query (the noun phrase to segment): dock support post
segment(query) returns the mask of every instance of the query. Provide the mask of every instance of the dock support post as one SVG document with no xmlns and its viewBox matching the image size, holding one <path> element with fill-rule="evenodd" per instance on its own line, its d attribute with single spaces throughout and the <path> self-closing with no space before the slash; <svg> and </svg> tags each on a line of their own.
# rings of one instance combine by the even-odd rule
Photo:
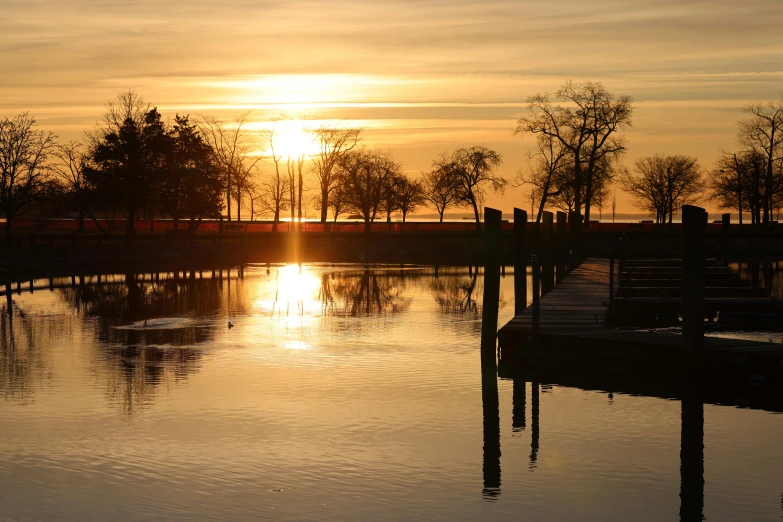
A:
<svg viewBox="0 0 783 522">
<path fill-rule="evenodd" d="M 721 229 L 722 235 L 722 263 L 724 266 L 728 266 L 728 240 L 730 225 L 730 214 L 725 212 L 722 216 L 722 225 Z"/>
<path fill-rule="evenodd" d="M 558 211 L 556 214 L 556 246 L 555 250 L 556 262 L 556 284 L 560 284 L 565 276 L 568 252 L 567 241 L 567 215 L 563 212 Z"/>
<path fill-rule="evenodd" d="M 542 218 L 542 243 L 540 248 L 542 269 L 542 293 L 545 294 L 553 289 L 555 281 L 554 256 L 555 249 L 554 246 L 554 236 L 553 213 L 544 210 Z"/>
<path fill-rule="evenodd" d="M 615 265 L 614 255 L 611 248 L 609 252 L 610 259 L 609 272 L 609 301 L 610 312 L 613 308 L 615 280 L 615 273 L 614 269 Z"/>
<path fill-rule="evenodd" d="M 514 208 L 514 270 L 515 316 L 523 312 L 527 305 L 527 246 L 526 242 L 527 220 L 527 211 L 518 208 Z"/>
<path fill-rule="evenodd" d="M 485 245 L 486 255 L 485 259 L 482 327 L 482 344 L 481 348 L 482 358 L 491 356 L 494 362 L 496 355 L 496 346 L 500 285 L 500 250 L 502 237 L 501 226 L 502 212 L 485 206 Z"/>
<path fill-rule="evenodd" d="M 485 246 L 486 252 L 484 276 L 484 286 L 481 343 L 481 363 L 483 426 L 483 495 L 487 498 L 493 498 L 500 494 L 501 475 L 500 462 L 500 431 L 499 400 L 497 380 L 496 344 L 500 286 L 500 253 L 502 237 L 501 225 L 502 213 L 497 209 L 485 208 Z"/>
<path fill-rule="evenodd" d="M 533 286 L 532 290 L 533 294 L 532 299 L 532 334 L 534 341 L 535 341 L 539 333 L 540 311 L 540 278 L 541 280 L 539 259 L 537 254 L 533 254 L 531 258 Z"/>
<path fill-rule="evenodd" d="M 702 365 L 704 356 L 705 281 L 705 233 L 707 221 L 707 212 L 702 208 L 685 204 L 682 208 L 683 232 L 683 294 L 682 298 L 683 334 L 683 344 L 687 366 L 698 369 Z"/>
</svg>

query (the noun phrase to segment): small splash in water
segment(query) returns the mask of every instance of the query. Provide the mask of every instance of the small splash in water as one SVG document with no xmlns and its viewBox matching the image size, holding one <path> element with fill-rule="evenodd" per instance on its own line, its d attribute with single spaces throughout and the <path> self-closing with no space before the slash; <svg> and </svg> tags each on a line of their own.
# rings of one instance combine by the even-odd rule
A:
<svg viewBox="0 0 783 522">
<path fill-rule="evenodd" d="M 139 321 L 128 325 L 119 326 L 113 327 L 122 330 L 133 330 L 137 329 L 141 330 L 148 329 L 171 329 L 187 327 L 193 325 L 193 320 L 188 318 L 158 318 Z"/>
</svg>

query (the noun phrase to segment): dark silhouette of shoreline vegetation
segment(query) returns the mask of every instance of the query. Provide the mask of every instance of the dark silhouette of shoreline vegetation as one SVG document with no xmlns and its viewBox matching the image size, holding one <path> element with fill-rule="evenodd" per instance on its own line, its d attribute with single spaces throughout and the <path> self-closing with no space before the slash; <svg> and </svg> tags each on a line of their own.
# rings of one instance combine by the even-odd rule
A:
<svg viewBox="0 0 783 522">
<path fill-rule="evenodd" d="M 14 221 L 27 213 L 42 217 L 71 217 L 83 232 L 85 220 L 92 220 L 101 234 L 111 234 L 105 224 L 122 217 L 129 239 L 137 232 L 136 220 L 170 219 L 182 233 L 194 233 L 203 219 L 238 220 L 271 217 L 274 232 L 281 221 L 302 222 L 313 208 L 323 224 L 342 215 L 363 221 L 368 234 L 374 221 L 400 214 L 404 223 L 410 213 L 428 206 L 436 210 L 442 223 L 447 208 L 469 208 L 480 231 L 481 212 L 487 193 L 501 193 L 509 186 L 528 186 L 537 224 L 545 208 L 558 208 L 585 222 L 611 200 L 614 210 L 616 187 L 629 193 L 659 223 L 670 222 L 683 205 L 707 200 L 722 208 L 750 214 L 752 224 L 769 224 L 783 207 L 783 99 L 741 107 L 745 117 L 738 123 L 738 150 L 724 152 L 711 170 L 702 169 L 697 158 L 663 153 L 638 159 L 630 169 L 621 163 L 627 149 L 624 132 L 632 124 L 633 104 L 631 97 L 611 93 L 599 82 L 565 82 L 553 95 L 539 94 L 527 98 L 529 112 L 517 121 L 514 133 L 536 138 L 527 163 L 512 181 L 495 174 L 503 159 L 498 152 L 478 144 L 440 153 L 432 162 L 432 170 L 410 177 L 392 151 L 369 147 L 364 141 L 364 130 L 337 123 L 315 124 L 306 119 L 274 121 L 295 124 L 306 142 L 292 151 L 278 127 L 253 130 L 248 112 L 228 122 L 209 116 L 176 115 L 169 120 L 134 91 L 123 92 L 107 104 L 100 121 L 78 141 L 59 143 L 55 134 L 39 129 L 34 117 L 27 112 L 0 119 L 0 213 L 6 218 L 5 237 L 10 243 Z"/>
</svg>

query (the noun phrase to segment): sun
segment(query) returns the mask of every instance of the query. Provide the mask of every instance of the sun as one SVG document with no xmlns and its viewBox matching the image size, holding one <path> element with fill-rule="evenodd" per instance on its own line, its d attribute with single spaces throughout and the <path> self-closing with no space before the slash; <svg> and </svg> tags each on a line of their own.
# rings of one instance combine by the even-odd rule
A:
<svg viewBox="0 0 783 522">
<path fill-rule="evenodd" d="M 267 146 L 267 153 L 271 155 L 273 147 L 275 156 L 287 159 L 299 158 L 301 157 L 308 158 L 318 154 L 319 148 L 312 132 L 308 129 L 307 122 L 303 120 L 283 120 L 272 122 L 271 129 L 273 131 L 272 140 L 272 144 Z"/>
</svg>

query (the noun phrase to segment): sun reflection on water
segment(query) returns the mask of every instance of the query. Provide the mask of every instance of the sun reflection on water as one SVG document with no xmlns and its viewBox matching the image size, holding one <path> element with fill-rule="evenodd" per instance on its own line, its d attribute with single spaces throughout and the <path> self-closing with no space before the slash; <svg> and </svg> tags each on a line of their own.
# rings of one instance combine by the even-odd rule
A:
<svg viewBox="0 0 783 522">
<path fill-rule="evenodd" d="M 275 280 L 273 284 L 263 287 L 264 292 L 254 300 L 252 305 L 254 309 L 270 316 L 285 316 L 291 318 L 298 318 L 320 314 L 322 306 L 319 299 L 320 279 L 305 266 L 290 264 L 278 269 L 275 275 Z"/>
</svg>

